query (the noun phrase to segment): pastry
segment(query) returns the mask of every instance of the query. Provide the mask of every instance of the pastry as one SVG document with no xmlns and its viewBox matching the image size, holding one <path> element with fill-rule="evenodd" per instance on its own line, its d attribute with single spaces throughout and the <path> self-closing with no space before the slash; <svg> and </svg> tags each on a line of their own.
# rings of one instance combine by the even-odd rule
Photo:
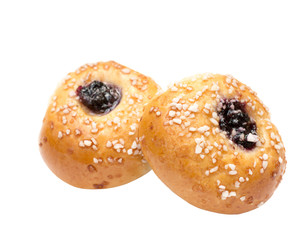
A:
<svg viewBox="0 0 307 240">
<path fill-rule="evenodd" d="M 146 106 L 140 124 L 139 133 L 143 153 L 158 177 L 176 194 L 194 206 L 214 212 L 231 214 L 247 212 L 260 206 L 270 198 L 282 179 L 286 167 L 285 150 L 282 140 L 276 128 L 271 122 L 268 110 L 259 99 L 254 91 L 231 76 L 206 73 L 186 78 L 170 87 L 167 91 L 156 97 Z"/>
<path fill-rule="evenodd" d="M 115 62 L 111 61 L 85 65 L 73 72 L 69 73 L 58 87 L 52 97 L 44 119 L 39 139 L 40 152 L 49 168 L 60 178 L 71 185 L 81 188 L 96 189 L 115 187 L 132 181 L 147 173 L 151 169 L 143 156 L 140 146 L 140 140 L 137 134 L 139 121 L 142 115 L 144 106 L 157 92 L 159 87 L 152 79 Z"/>
</svg>

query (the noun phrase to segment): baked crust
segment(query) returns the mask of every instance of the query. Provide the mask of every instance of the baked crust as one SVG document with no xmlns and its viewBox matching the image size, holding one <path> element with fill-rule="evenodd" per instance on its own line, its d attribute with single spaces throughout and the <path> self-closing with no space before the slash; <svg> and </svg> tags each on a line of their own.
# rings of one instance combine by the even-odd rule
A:
<svg viewBox="0 0 307 240">
<path fill-rule="evenodd" d="M 209 74 L 200 74 L 189 78 L 186 78 L 170 87 L 166 92 L 154 98 L 146 107 L 140 124 L 139 135 L 142 139 L 141 144 L 144 155 L 159 178 L 175 193 L 194 206 L 214 212 L 232 214 L 245 212 L 257 208 L 269 199 L 280 182 L 286 168 L 285 151 L 281 138 L 275 126 L 271 123 L 269 112 L 252 90 L 229 75 Z M 235 98 L 246 103 L 246 110 L 250 117 L 256 122 L 258 139 L 256 147 L 252 150 L 246 150 L 232 142 L 219 128 L 219 117 L 216 109 L 220 98 Z"/>
<path fill-rule="evenodd" d="M 40 152 L 49 168 L 60 178 L 71 185 L 81 188 L 108 188 L 118 186 L 134 180 L 147 173 L 150 169 L 142 154 L 137 133 L 139 121 L 142 115 L 144 105 L 156 94 L 159 89 L 158 85 L 150 78 L 113 61 L 99 62 L 95 64 L 87 64 L 81 67 L 74 72 L 69 73 L 58 87 L 52 97 L 44 119 L 39 139 Z M 122 90 L 122 98 L 118 106 L 112 111 L 105 115 L 92 114 L 81 104 L 76 95 L 76 89 L 81 85 L 85 85 L 94 80 L 102 81 L 120 86 Z"/>
</svg>

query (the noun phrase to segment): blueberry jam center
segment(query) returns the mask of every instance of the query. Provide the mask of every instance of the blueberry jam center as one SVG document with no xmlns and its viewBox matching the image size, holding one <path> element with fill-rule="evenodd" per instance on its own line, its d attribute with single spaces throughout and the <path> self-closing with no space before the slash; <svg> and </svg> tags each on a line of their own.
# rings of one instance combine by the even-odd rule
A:
<svg viewBox="0 0 307 240">
<path fill-rule="evenodd" d="M 245 106 L 246 104 L 241 102 L 236 99 L 222 99 L 218 106 L 219 124 L 221 130 L 226 132 L 227 135 L 233 142 L 247 150 L 251 150 L 255 147 L 258 140 L 257 133 L 257 128 L 256 124 L 249 116 L 246 111 Z"/>
<path fill-rule="evenodd" d="M 122 97 L 121 90 L 118 86 L 111 84 L 105 83 L 100 81 L 94 80 L 90 84 L 83 86 L 79 86 L 76 91 L 77 96 L 79 96 L 80 102 L 90 110 L 94 113 L 99 114 L 106 114 L 113 110 L 119 103 Z"/>
</svg>

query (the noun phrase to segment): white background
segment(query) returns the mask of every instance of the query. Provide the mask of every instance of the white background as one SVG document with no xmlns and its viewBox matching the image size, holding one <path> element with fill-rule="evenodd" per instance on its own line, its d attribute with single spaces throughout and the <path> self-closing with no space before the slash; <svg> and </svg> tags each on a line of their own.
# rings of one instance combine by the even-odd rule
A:
<svg viewBox="0 0 307 240">
<path fill-rule="evenodd" d="M 223 239 L 277 239 L 281 237 L 306 239 L 306 180 L 307 176 L 306 137 L 306 89 L 307 43 L 306 30 L 307 18 L 305 1 L 233 1 L 150 1 L 53 1 L 5 1 L 0 1 L 0 105 L 0 160 L 0 239 Z M 172 193 L 152 172 L 132 183 L 112 189 L 102 190 L 83 190 L 72 187 L 55 177 L 44 163 L 38 151 L 38 135 L 49 98 L 60 80 L 69 72 L 86 63 L 113 60 L 152 77 L 164 88 L 170 83 L 197 73 L 209 72 L 230 74 L 254 89 L 271 111 L 273 121 L 278 127 L 287 151 L 287 171 L 281 184 L 271 199 L 259 209 L 240 215 L 223 215 L 201 210 L 190 205 Z"/>
</svg>

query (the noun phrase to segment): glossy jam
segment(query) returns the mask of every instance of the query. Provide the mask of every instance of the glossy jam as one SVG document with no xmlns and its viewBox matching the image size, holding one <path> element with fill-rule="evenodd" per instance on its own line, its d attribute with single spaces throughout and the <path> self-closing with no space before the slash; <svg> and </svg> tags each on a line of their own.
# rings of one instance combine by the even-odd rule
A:
<svg viewBox="0 0 307 240">
<path fill-rule="evenodd" d="M 250 117 L 246 111 L 246 107 L 244 103 L 235 99 L 222 99 L 218 106 L 219 124 L 221 130 L 226 132 L 227 136 L 236 144 L 242 147 L 247 150 L 252 150 L 256 145 L 256 141 L 251 141 L 248 136 L 250 135 L 257 136 L 257 128 L 256 124 Z"/>
<path fill-rule="evenodd" d="M 99 81 L 96 80 L 85 86 L 79 86 L 76 91 L 77 96 L 79 96 L 80 102 L 85 106 L 92 112 L 98 114 L 106 114 L 113 110 L 120 102 L 122 96 L 121 89 L 117 86 Z"/>
</svg>

